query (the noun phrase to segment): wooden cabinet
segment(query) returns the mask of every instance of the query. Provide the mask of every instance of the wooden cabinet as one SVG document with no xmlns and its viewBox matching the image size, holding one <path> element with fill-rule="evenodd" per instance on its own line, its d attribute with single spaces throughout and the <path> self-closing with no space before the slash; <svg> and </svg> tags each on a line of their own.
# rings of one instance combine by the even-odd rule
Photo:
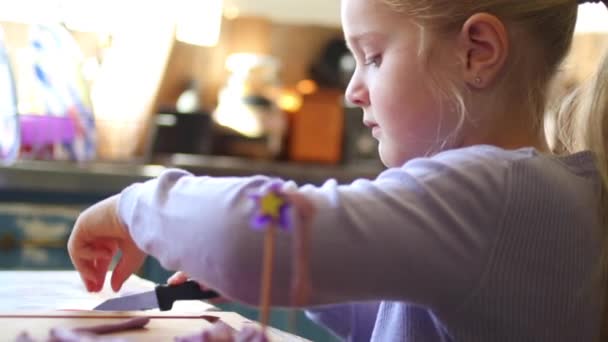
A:
<svg viewBox="0 0 608 342">
<path fill-rule="evenodd" d="M 343 92 L 337 89 L 325 89 L 304 97 L 301 109 L 293 115 L 291 122 L 289 146 L 289 159 L 293 161 L 318 162 L 336 164 L 342 160 L 342 145 L 344 130 L 344 112 L 342 104 Z"/>
</svg>

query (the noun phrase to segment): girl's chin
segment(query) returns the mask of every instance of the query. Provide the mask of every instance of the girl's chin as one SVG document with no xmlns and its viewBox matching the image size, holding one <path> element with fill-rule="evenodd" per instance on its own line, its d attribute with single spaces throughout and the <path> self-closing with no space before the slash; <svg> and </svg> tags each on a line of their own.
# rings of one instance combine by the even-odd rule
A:
<svg viewBox="0 0 608 342">
<path fill-rule="evenodd" d="M 389 168 L 402 166 L 405 162 L 404 158 L 399 158 L 398 154 L 393 151 L 387 149 L 382 146 L 382 142 L 380 142 L 379 147 L 379 152 L 380 158 L 382 162 L 385 166 Z"/>
<path fill-rule="evenodd" d="M 380 141 L 378 148 L 380 158 L 382 162 L 385 166 L 389 168 L 396 167 L 401 167 L 410 160 L 425 156 L 421 153 L 417 153 L 414 151 L 408 151 L 398 150 L 387 148 L 385 144 Z"/>
</svg>

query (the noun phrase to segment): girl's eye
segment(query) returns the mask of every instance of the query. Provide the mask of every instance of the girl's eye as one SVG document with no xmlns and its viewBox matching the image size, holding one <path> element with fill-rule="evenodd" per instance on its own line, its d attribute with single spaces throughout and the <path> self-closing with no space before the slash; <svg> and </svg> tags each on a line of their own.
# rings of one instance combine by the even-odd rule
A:
<svg viewBox="0 0 608 342">
<path fill-rule="evenodd" d="M 365 65 L 369 66 L 370 65 L 374 65 L 375 67 L 379 67 L 382 61 L 382 59 L 380 55 L 375 55 L 370 58 L 366 58 L 365 63 Z"/>
</svg>

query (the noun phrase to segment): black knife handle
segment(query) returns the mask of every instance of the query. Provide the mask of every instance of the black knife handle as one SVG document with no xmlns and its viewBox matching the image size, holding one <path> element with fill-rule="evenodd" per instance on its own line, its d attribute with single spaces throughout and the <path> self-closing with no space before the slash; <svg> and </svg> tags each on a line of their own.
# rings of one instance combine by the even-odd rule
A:
<svg viewBox="0 0 608 342">
<path fill-rule="evenodd" d="M 218 293 L 212 290 L 202 290 L 197 282 L 190 280 L 178 285 L 158 285 L 156 288 L 156 293 L 160 311 L 166 311 L 171 309 L 175 301 L 180 300 L 197 300 L 210 299 L 219 297 Z"/>
</svg>

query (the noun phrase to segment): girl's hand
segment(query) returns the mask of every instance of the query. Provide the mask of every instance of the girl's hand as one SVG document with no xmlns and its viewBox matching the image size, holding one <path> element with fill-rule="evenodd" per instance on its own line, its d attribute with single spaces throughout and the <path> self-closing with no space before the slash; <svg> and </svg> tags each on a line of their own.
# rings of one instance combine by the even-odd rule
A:
<svg viewBox="0 0 608 342">
<path fill-rule="evenodd" d="M 117 214 L 117 206 L 119 194 L 99 202 L 82 212 L 77 219 L 75 225 L 68 241 L 68 250 L 72 261 L 84 282 L 88 291 L 96 292 L 101 290 L 105 281 L 105 277 L 113 257 L 120 250 L 122 254 L 120 259 L 112 274 L 111 284 L 113 291 L 118 291 L 126 279 L 142 265 L 145 259 L 145 253 L 140 250 L 131 238 L 126 227 L 120 221 Z"/>
<path fill-rule="evenodd" d="M 178 285 L 183 283 L 190 279 L 188 275 L 183 272 L 179 271 L 170 276 L 167 281 L 168 285 Z M 218 297 L 220 298 L 214 298 L 206 301 L 212 304 L 220 304 L 228 302 L 228 300 L 222 297 Z M 203 284 L 199 283 L 200 288 L 203 290 L 215 290 L 208 287 Z"/>
</svg>

